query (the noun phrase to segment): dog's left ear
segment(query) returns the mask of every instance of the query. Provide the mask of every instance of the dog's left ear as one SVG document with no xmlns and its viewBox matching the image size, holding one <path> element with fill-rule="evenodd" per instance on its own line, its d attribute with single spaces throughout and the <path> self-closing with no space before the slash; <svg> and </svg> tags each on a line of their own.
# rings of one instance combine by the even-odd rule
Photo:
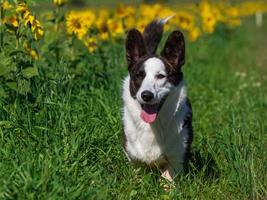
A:
<svg viewBox="0 0 267 200">
<path fill-rule="evenodd" d="M 185 41 L 182 32 L 178 31 L 173 31 L 169 36 L 161 53 L 161 56 L 165 58 L 172 66 L 173 67 L 179 70 L 185 62 Z"/>
<path fill-rule="evenodd" d="M 135 64 L 138 60 L 140 58 L 146 54 L 146 49 L 143 37 L 141 33 L 136 29 L 132 29 L 128 32 L 126 40 L 126 57 L 128 65 L 129 68 Z"/>
</svg>

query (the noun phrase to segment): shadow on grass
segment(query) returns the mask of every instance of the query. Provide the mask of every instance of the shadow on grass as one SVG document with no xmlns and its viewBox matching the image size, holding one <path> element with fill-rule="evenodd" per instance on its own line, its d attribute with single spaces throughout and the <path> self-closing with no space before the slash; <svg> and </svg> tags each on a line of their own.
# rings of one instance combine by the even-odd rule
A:
<svg viewBox="0 0 267 200">
<path fill-rule="evenodd" d="M 182 177 L 182 179 L 186 177 L 191 178 L 189 179 L 196 177 L 201 176 L 207 181 L 214 181 L 219 180 L 220 176 L 220 170 L 213 157 L 212 154 L 208 153 L 209 154 L 202 155 L 200 151 L 192 151 L 191 156 L 191 158 L 188 164 L 189 165 L 184 166 L 185 171 L 183 172 L 185 173 L 178 174 L 176 178 L 175 176 L 175 181 L 176 183 L 180 182 Z M 144 164 L 138 163 L 138 164 L 133 167 L 139 172 L 139 173 L 144 175 L 150 173 L 148 174 L 153 174 L 156 179 L 161 179 L 161 173 L 159 169 L 160 168 L 151 168 Z"/>
<path fill-rule="evenodd" d="M 206 179 L 218 179 L 220 176 L 220 172 L 218 167 L 212 155 L 209 152 L 207 155 L 203 155 L 199 152 L 201 151 L 192 151 L 190 160 L 188 166 L 186 166 L 186 174 L 190 174 L 194 176 L 200 173 L 204 173 L 203 174 Z"/>
</svg>

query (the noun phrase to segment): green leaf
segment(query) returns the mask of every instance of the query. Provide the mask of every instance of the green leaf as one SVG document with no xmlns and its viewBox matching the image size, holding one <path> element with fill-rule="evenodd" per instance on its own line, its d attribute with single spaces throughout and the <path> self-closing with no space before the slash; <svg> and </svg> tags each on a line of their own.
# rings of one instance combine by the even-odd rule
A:
<svg viewBox="0 0 267 200">
<path fill-rule="evenodd" d="M 10 121 L 0 121 L 0 127 L 7 128 L 11 128 L 13 123 Z"/>
<path fill-rule="evenodd" d="M 11 57 L 12 56 L 22 53 L 20 54 L 25 53 L 25 50 L 22 48 L 17 49 L 13 50 L 15 49 L 11 49 L 8 53 Z"/>
<path fill-rule="evenodd" d="M 5 97 L 3 98 L 7 97 L 7 95 L 4 89 L 0 86 L 0 97 Z"/>
<path fill-rule="evenodd" d="M 13 90 L 18 91 L 18 87 L 16 82 L 7 82 L 6 84 L 9 88 Z"/>
<path fill-rule="evenodd" d="M 22 70 L 22 73 L 23 77 L 27 78 L 31 78 L 35 76 L 38 76 L 39 75 L 38 70 L 36 67 L 29 67 L 27 68 Z"/>
<path fill-rule="evenodd" d="M 14 90 L 19 93 L 24 95 L 30 92 L 31 91 L 30 86 L 30 82 L 24 79 L 19 79 L 17 83 L 15 82 L 7 82 L 6 84 L 10 89 Z"/>
<path fill-rule="evenodd" d="M 13 63 L 12 59 L 4 54 L 5 53 L 1 53 L 0 56 L 0 76 L 4 76 L 4 75 L 16 70 L 16 66 L 15 63 Z"/>
<path fill-rule="evenodd" d="M 0 63 L 0 76 L 4 76 L 4 75 L 16 70 L 16 66 L 12 65 L 7 66 L 9 65 L 1 65 Z"/>
<path fill-rule="evenodd" d="M 30 86 L 30 82 L 24 79 L 20 80 L 18 80 L 18 91 L 19 93 L 24 95 L 25 94 L 29 93 L 31 91 Z"/>
</svg>

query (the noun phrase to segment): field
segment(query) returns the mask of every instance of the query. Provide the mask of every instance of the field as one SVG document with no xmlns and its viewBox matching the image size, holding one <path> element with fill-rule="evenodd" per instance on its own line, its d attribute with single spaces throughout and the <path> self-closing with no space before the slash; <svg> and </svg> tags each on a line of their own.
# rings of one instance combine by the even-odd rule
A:
<svg viewBox="0 0 267 200">
<path fill-rule="evenodd" d="M 127 73 L 123 40 L 100 43 L 105 46 L 92 56 L 83 57 L 79 53 L 79 62 L 68 64 L 65 57 L 58 57 L 51 53 L 42 54 L 47 60 L 51 59 L 51 65 L 46 65 L 42 59 L 35 61 L 38 68 L 38 76 L 32 76 L 28 70 L 31 92 L 23 92 L 13 89 L 17 92 L 3 92 L 4 85 L 0 86 L 0 199 L 194 199 L 267 199 L 267 165 L 266 160 L 267 132 L 267 38 L 267 16 L 264 14 L 262 27 L 256 27 L 254 16 L 245 19 L 241 25 L 233 30 L 219 25 L 212 35 L 204 36 L 192 43 L 187 41 L 186 63 L 184 67 L 184 72 L 188 87 L 188 93 L 193 105 L 194 121 L 194 137 L 189 172 L 179 175 L 176 179 L 176 186 L 166 193 L 160 183 L 163 181 L 158 173 L 149 171 L 142 167 L 136 168 L 130 165 L 122 150 L 121 137 L 122 133 L 121 116 L 121 85 L 123 78 Z M 57 52 L 55 46 L 43 45 L 43 49 L 47 48 Z M 60 39 L 56 45 L 61 46 Z M 165 34 L 162 44 L 167 35 Z"/>
</svg>

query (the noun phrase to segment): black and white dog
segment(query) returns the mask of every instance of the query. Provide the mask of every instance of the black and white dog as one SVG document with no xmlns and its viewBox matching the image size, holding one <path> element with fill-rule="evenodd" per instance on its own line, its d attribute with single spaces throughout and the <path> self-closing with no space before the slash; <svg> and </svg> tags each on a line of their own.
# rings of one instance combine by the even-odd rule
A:
<svg viewBox="0 0 267 200">
<path fill-rule="evenodd" d="M 190 103 L 186 93 L 186 87 L 181 69 L 185 61 L 185 42 L 183 34 L 179 31 L 174 31 L 170 34 L 160 55 L 156 55 L 156 50 L 163 33 L 163 27 L 167 20 L 154 20 L 147 26 L 142 35 L 138 30 L 133 29 L 128 32 L 126 42 L 126 55 L 128 66 L 129 75 L 125 78 L 123 85 L 123 121 L 124 133 L 123 137 L 124 143 L 124 150 L 129 160 L 134 163 L 144 163 L 151 167 L 155 167 L 159 168 L 165 178 L 172 180 L 176 174 L 182 171 L 187 161 L 191 143 L 193 138 L 192 123 L 192 111 Z"/>
</svg>

